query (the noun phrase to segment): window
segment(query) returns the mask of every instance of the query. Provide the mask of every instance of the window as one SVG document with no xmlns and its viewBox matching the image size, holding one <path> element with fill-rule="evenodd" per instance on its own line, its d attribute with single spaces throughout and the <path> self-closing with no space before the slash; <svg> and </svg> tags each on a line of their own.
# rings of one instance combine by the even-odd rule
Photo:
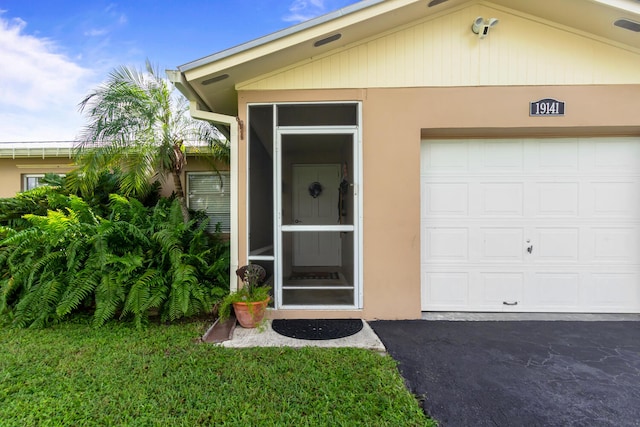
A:
<svg viewBox="0 0 640 427">
<path fill-rule="evenodd" d="M 212 232 L 215 231 L 216 224 L 220 223 L 221 232 L 230 233 L 230 175 L 227 171 L 218 173 L 200 172 L 195 172 L 187 173 L 188 206 L 192 209 L 205 211 L 210 220 L 208 230 Z"/>
<path fill-rule="evenodd" d="M 354 103 L 316 103 L 314 104 L 282 104 L 277 106 L 278 122 L 278 126 L 345 126 L 358 124 L 358 105 Z"/>
<path fill-rule="evenodd" d="M 46 174 L 22 174 L 22 191 L 26 191 L 31 190 L 35 188 L 43 186 L 47 184 L 42 181 Z M 64 174 L 57 174 L 60 176 L 64 176 Z"/>
</svg>

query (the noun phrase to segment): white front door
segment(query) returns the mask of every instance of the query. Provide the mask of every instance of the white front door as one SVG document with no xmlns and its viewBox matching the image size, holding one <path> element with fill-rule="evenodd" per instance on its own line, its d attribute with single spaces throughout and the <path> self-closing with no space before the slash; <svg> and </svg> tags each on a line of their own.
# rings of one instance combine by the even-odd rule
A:
<svg viewBox="0 0 640 427">
<path fill-rule="evenodd" d="M 313 165 L 305 164 L 293 165 L 292 175 L 293 179 L 293 216 L 295 224 L 304 225 L 338 225 L 338 218 L 340 171 L 340 164 Z M 295 234 L 293 244 L 293 266 L 339 266 L 341 262 L 341 247 L 339 233 L 325 233 L 309 231 Z"/>
<path fill-rule="evenodd" d="M 640 140 L 636 138 L 555 138 L 551 139 L 471 140 L 441 140 L 423 141 L 421 164 L 422 309 L 432 311 L 627 312 L 640 312 Z"/>
</svg>

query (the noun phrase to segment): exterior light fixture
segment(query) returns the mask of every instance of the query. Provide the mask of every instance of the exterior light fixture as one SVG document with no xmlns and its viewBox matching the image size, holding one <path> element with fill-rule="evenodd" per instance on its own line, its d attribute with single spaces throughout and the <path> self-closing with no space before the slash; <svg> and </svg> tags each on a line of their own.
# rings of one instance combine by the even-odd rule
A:
<svg viewBox="0 0 640 427">
<path fill-rule="evenodd" d="M 498 18 L 491 18 L 486 20 L 482 17 L 477 17 L 474 21 L 471 28 L 473 33 L 477 34 L 480 39 L 485 38 L 488 34 L 490 29 L 499 23 Z"/>
</svg>

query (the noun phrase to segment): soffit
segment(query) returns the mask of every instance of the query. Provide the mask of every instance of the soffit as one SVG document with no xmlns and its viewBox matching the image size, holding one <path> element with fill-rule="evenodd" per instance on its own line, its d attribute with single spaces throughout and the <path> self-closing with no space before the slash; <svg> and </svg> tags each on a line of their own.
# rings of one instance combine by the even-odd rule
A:
<svg viewBox="0 0 640 427">
<path fill-rule="evenodd" d="M 192 89 L 211 111 L 233 115 L 237 115 L 237 94 L 235 88 L 237 84 L 304 60 L 323 55 L 333 50 L 357 43 L 362 40 L 421 19 L 444 14 L 451 10 L 471 4 L 484 4 L 507 8 L 532 18 L 553 22 L 559 26 L 568 27 L 619 44 L 626 45 L 635 50 L 640 50 L 640 34 L 614 26 L 613 21 L 622 18 L 640 21 L 640 0 L 495 0 L 488 2 L 481 0 L 450 0 L 433 7 L 428 7 L 429 0 L 393 0 L 381 1 L 369 0 L 316 19 L 178 67 Z M 342 35 L 340 39 L 319 47 L 314 47 L 313 43 L 338 33 Z M 207 84 L 202 83 L 225 75 L 229 77 Z M 196 98 L 191 94 L 187 94 L 191 99 Z"/>
<path fill-rule="evenodd" d="M 534 1 L 528 0 L 492 0 L 493 3 L 537 17 L 599 37 L 640 49 L 640 34 L 612 25 L 617 19 L 624 18 L 636 21 L 640 20 L 640 0 L 615 0 L 611 1 L 591 0 L 538 0 Z"/>
</svg>

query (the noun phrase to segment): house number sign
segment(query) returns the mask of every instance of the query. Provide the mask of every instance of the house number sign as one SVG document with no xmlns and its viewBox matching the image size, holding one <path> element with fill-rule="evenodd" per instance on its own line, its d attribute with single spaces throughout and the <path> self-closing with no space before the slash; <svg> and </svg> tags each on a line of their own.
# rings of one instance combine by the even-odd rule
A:
<svg viewBox="0 0 640 427">
<path fill-rule="evenodd" d="M 546 98 L 534 102 L 530 102 L 530 116 L 564 116 L 565 108 L 565 102 L 550 98 Z"/>
</svg>

